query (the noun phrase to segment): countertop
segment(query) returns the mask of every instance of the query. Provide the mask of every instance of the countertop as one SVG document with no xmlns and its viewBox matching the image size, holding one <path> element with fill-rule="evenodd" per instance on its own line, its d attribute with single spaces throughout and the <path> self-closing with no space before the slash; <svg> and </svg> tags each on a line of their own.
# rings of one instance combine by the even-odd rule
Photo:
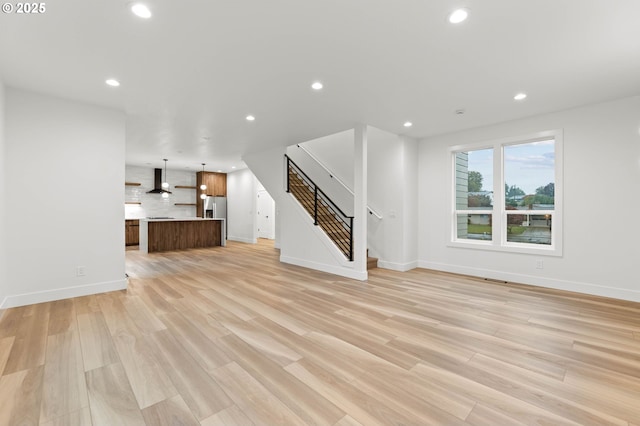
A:
<svg viewBox="0 0 640 426">
<path fill-rule="evenodd" d="M 154 222 L 187 221 L 214 221 L 216 220 L 221 221 L 225 220 L 221 218 L 211 218 L 189 217 L 184 217 L 182 218 L 141 218 L 137 220 L 148 222 Z"/>
</svg>

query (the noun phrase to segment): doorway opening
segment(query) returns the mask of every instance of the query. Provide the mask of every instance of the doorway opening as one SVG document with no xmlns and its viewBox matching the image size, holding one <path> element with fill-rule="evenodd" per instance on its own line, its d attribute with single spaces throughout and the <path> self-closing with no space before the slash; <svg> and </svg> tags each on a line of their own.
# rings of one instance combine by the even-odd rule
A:
<svg viewBox="0 0 640 426">
<path fill-rule="evenodd" d="M 261 188 L 257 193 L 257 218 L 258 238 L 262 238 L 271 240 L 275 240 L 275 203 L 273 199 L 267 191 Z"/>
</svg>

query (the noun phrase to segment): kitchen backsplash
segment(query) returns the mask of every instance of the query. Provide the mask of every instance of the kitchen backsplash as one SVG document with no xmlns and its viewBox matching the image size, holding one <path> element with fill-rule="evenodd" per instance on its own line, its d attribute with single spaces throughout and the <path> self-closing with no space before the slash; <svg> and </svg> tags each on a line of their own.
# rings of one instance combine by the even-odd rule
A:
<svg viewBox="0 0 640 426">
<path fill-rule="evenodd" d="M 196 203 L 196 189 L 184 188 L 175 188 L 175 185 L 196 187 L 196 171 L 181 171 L 168 169 L 167 175 L 171 193 L 168 198 L 162 198 L 162 194 L 148 194 L 147 191 L 153 190 L 154 182 L 154 168 L 148 168 L 136 166 L 125 166 L 125 182 L 131 182 L 140 183 L 140 186 L 125 186 L 125 202 L 139 202 L 143 204 L 125 204 L 125 219 L 136 219 L 148 217 L 196 217 L 196 206 L 176 206 L 175 203 Z"/>
</svg>

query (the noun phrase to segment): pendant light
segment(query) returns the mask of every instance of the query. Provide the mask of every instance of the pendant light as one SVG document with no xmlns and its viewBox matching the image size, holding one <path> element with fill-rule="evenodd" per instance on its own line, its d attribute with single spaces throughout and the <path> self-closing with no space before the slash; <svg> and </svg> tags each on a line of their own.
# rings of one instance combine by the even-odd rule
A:
<svg viewBox="0 0 640 426">
<path fill-rule="evenodd" d="M 205 163 L 201 163 L 203 167 L 202 172 L 202 183 L 200 186 L 200 190 L 203 192 L 200 194 L 200 198 L 203 200 L 205 200 L 207 198 L 207 194 L 205 192 L 206 188 L 207 190 L 207 186 L 204 182 L 205 176 L 205 168 L 204 170 Z"/>
<path fill-rule="evenodd" d="M 204 178 L 205 168 L 204 170 L 205 163 L 202 163 L 203 168 L 202 171 L 202 182 L 203 182 L 200 186 L 200 189 L 203 191 L 207 189 L 207 187 L 205 183 L 204 184 Z"/>
<path fill-rule="evenodd" d="M 162 188 L 165 192 L 162 193 L 162 198 L 167 198 L 169 197 L 168 188 L 169 190 L 169 185 L 167 177 L 167 159 L 163 159 L 165 166 L 164 180 L 162 183 Z"/>
</svg>

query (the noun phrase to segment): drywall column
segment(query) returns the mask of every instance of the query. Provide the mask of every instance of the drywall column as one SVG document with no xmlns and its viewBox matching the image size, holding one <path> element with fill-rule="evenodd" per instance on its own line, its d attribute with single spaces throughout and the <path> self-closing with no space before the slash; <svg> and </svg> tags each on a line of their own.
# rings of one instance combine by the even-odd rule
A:
<svg viewBox="0 0 640 426">
<path fill-rule="evenodd" d="M 403 148 L 402 158 L 403 178 L 403 199 L 402 256 L 402 263 L 400 270 L 405 271 L 418 267 L 418 164 L 418 142 L 408 137 L 401 137 Z"/>
<path fill-rule="evenodd" d="M 367 231 L 367 154 L 368 149 L 367 140 L 367 128 L 364 124 L 355 126 L 354 141 L 354 221 L 353 236 L 354 244 L 353 248 L 354 252 L 354 271 L 364 273 L 365 279 L 368 278 L 366 267 Z"/>
</svg>

